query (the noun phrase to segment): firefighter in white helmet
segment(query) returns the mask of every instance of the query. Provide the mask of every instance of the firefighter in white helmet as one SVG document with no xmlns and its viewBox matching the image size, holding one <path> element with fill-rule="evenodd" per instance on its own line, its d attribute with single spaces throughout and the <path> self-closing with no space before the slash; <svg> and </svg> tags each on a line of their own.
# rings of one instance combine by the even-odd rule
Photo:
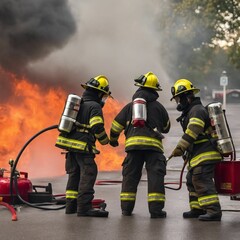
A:
<svg viewBox="0 0 240 240">
<path fill-rule="evenodd" d="M 172 153 L 170 157 L 182 156 L 186 156 L 188 163 L 187 183 L 186 183 L 189 193 L 189 197 L 190 211 L 183 213 L 183 218 L 197 218 L 202 221 L 220 221 L 222 216 L 221 208 L 213 179 L 214 177 L 214 172 L 216 163 L 222 160 L 222 157 L 215 145 L 211 135 L 212 129 L 208 112 L 206 108 L 202 105 L 200 97 L 195 96 L 200 90 L 194 87 L 190 81 L 186 79 L 179 79 L 171 89 L 172 96 L 171 100 L 175 100 L 177 104 L 177 110 L 183 113 L 181 115 L 177 120 L 182 126 L 184 133 Z"/>
<path fill-rule="evenodd" d="M 68 174 L 68 180 L 66 188 L 66 208 L 65 213 L 70 214 L 75 213 L 79 216 L 108 217 L 108 211 L 96 209 L 92 209 L 92 201 L 94 197 L 94 186 L 98 172 L 96 163 L 95 162 L 95 154 L 100 153 L 96 148 L 95 142 L 98 140 L 100 144 L 104 145 L 110 143 L 104 127 L 104 121 L 102 108 L 107 97 L 111 96 L 108 79 L 103 74 L 90 79 L 86 84 L 80 84 L 85 90 L 83 93 L 80 107 L 77 118 L 78 125 L 69 133 L 61 133 L 57 139 L 56 146 L 67 150 L 66 159 L 66 171 Z"/>
<path fill-rule="evenodd" d="M 118 139 L 120 134 L 123 130 L 126 138 L 125 145 L 125 150 L 127 153 L 122 165 L 123 166 L 122 173 L 123 176 L 121 194 L 120 195 L 122 214 L 125 216 L 131 216 L 135 205 L 138 184 L 141 178 L 144 162 L 146 168 L 148 180 L 148 205 L 151 218 L 165 218 L 167 213 L 163 210 L 165 202 L 165 194 L 164 179 L 166 172 L 166 159 L 164 155 L 164 150 L 162 141 L 163 137 L 162 133 L 168 133 L 170 126 L 170 122 L 168 114 L 163 105 L 159 102 L 157 100 L 159 96 L 157 92 L 162 90 L 159 84 L 157 76 L 151 72 L 149 72 L 135 80 L 135 85 L 139 87 L 132 97 L 132 102 L 128 103 L 117 115 L 112 123 L 110 134 L 110 144 L 113 146 L 118 146 Z"/>
</svg>

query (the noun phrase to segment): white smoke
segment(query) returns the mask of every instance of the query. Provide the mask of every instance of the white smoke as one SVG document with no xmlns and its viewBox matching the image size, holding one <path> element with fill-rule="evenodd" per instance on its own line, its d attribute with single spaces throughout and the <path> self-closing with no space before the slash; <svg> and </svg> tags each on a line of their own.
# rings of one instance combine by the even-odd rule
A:
<svg viewBox="0 0 240 240">
<path fill-rule="evenodd" d="M 134 85 L 134 79 L 150 71 L 154 72 L 158 77 L 163 90 L 160 94 L 160 100 L 169 103 L 170 95 L 170 86 L 168 77 L 162 67 L 162 61 L 164 61 L 164 56 L 160 56 L 159 46 L 161 41 L 161 34 L 156 27 L 155 16 L 160 13 L 167 1 L 141 0 L 123 0 L 119 1 L 105 0 L 87 0 L 83 1 L 69 0 L 69 4 L 77 25 L 77 32 L 71 39 L 65 48 L 54 52 L 45 59 L 33 64 L 29 65 L 29 69 L 33 70 L 37 73 L 41 74 L 45 73 L 47 78 L 52 79 L 62 72 L 65 77 L 65 81 L 72 85 L 74 90 L 80 86 L 79 82 L 85 82 L 92 77 L 102 74 L 107 76 L 110 82 L 110 86 L 113 96 L 118 99 L 125 100 L 130 100 L 132 95 L 137 88 Z"/>
</svg>

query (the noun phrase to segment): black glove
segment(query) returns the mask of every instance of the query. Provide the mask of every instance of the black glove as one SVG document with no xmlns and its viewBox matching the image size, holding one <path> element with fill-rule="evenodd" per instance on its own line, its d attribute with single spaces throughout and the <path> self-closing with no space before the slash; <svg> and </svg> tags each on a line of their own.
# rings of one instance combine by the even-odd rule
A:
<svg viewBox="0 0 240 240">
<path fill-rule="evenodd" d="M 117 147 L 119 145 L 118 141 L 110 141 L 110 145 L 113 147 Z"/>
</svg>

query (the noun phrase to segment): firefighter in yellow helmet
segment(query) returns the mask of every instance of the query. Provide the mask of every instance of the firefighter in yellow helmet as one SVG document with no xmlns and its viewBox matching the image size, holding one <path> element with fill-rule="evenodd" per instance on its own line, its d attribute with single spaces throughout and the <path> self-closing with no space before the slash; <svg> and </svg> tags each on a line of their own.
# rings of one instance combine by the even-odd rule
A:
<svg viewBox="0 0 240 240">
<path fill-rule="evenodd" d="M 122 108 L 113 121 L 110 132 L 110 143 L 113 147 L 118 146 L 118 140 L 119 136 L 123 130 L 126 138 L 125 145 L 125 150 L 127 154 L 122 165 L 123 166 L 122 173 L 123 176 L 121 194 L 120 195 L 122 214 L 125 216 L 131 216 L 133 210 L 135 205 L 137 189 L 142 174 L 142 170 L 144 163 L 147 171 L 148 183 L 148 205 L 151 218 L 165 218 L 167 213 L 163 210 L 165 202 L 165 194 L 164 179 L 166 172 L 166 159 L 164 155 L 164 150 L 162 141 L 163 137 L 162 133 L 168 133 L 170 126 L 170 122 L 168 114 L 163 105 L 156 100 L 160 97 L 157 92 L 162 90 L 159 84 L 157 76 L 151 72 L 149 72 L 135 80 L 135 85 L 139 87 L 132 97 L 132 101 Z"/>
<path fill-rule="evenodd" d="M 103 145 L 108 144 L 109 140 L 104 127 L 104 121 L 102 108 L 107 97 L 111 96 L 108 79 L 102 75 L 92 78 L 85 84 L 80 84 L 85 90 L 82 95 L 80 107 L 76 120 L 78 123 L 70 133 L 61 133 L 57 139 L 56 146 L 67 150 L 66 159 L 66 171 L 68 175 L 68 180 L 66 188 L 66 207 L 65 214 L 71 214 L 76 213 L 79 216 L 107 217 L 109 212 L 104 209 L 93 209 L 92 205 L 92 201 L 94 197 L 94 186 L 98 171 L 95 161 L 95 154 L 99 153 L 95 146 L 96 139 Z"/>
<path fill-rule="evenodd" d="M 183 218 L 197 218 L 202 221 L 220 221 L 222 216 L 221 208 L 218 196 L 213 179 L 215 167 L 216 163 L 222 160 L 222 157 L 213 143 L 214 141 L 211 136 L 212 126 L 211 128 L 209 115 L 207 109 L 202 105 L 200 97 L 195 96 L 200 90 L 194 87 L 190 81 L 186 79 L 177 80 L 171 90 L 172 96 L 171 100 L 174 99 L 177 104 L 177 110 L 183 113 L 181 115 L 177 120 L 181 124 L 184 133 L 172 153 L 170 157 L 183 156 L 183 155 L 187 158 L 188 164 L 187 183 L 186 183 L 189 193 L 189 197 L 190 211 L 183 213 Z"/>
</svg>

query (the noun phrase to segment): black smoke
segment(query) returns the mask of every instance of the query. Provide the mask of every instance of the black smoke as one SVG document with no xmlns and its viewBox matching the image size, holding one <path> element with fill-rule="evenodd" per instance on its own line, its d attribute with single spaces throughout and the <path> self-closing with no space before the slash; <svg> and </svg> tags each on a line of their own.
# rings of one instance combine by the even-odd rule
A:
<svg viewBox="0 0 240 240">
<path fill-rule="evenodd" d="M 68 41 L 71 36 L 75 33 L 76 29 L 75 20 L 71 13 L 67 0 L 0 0 L 0 67 L 1 67 L 12 72 L 19 73 L 23 71 L 27 64 L 45 57 L 55 50 L 63 47 Z"/>
</svg>

